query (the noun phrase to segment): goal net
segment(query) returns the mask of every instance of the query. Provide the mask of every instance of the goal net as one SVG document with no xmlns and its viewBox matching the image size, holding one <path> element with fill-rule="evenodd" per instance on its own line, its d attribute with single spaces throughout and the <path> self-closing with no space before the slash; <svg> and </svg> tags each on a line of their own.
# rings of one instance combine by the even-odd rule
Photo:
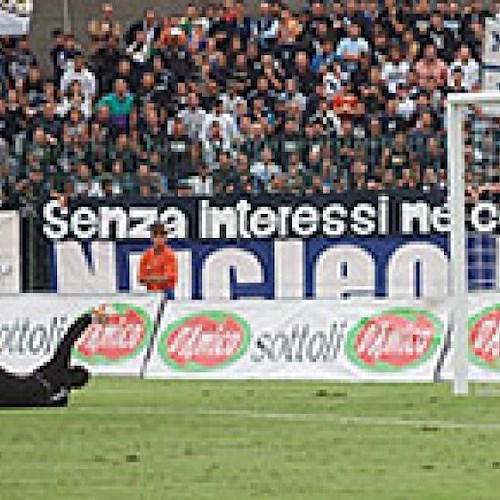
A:
<svg viewBox="0 0 500 500">
<path fill-rule="evenodd" d="M 500 91 L 472 94 L 450 94 L 447 102 L 448 198 L 451 215 L 450 250 L 450 288 L 452 373 L 455 394 L 468 394 L 468 380 L 487 381 L 500 381 L 500 246 L 499 242 L 500 210 Z"/>
</svg>

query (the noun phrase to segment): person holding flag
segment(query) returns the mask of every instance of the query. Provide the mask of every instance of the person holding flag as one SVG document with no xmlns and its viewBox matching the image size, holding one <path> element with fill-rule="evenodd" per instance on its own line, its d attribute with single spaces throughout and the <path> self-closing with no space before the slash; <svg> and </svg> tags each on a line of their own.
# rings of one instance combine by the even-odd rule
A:
<svg viewBox="0 0 500 500">
<path fill-rule="evenodd" d="M 173 290 L 177 282 L 178 271 L 177 268 L 177 260 L 174 252 L 169 247 L 166 242 L 167 238 L 164 226 L 160 223 L 156 223 L 151 226 L 151 234 L 152 246 L 144 251 L 141 257 L 138 272 L 138 279 L 139 283 L 146 286 L 148 292 L 159 293 L 163 293 L 160 305 L 154 325 L 154 329 L 150 339 L 140 372 L 140 378 L 144 377 L 146 370 L 160 326 L 161 319 L 164 313 L 167 302 L 166 291 Z"/>
</svg>

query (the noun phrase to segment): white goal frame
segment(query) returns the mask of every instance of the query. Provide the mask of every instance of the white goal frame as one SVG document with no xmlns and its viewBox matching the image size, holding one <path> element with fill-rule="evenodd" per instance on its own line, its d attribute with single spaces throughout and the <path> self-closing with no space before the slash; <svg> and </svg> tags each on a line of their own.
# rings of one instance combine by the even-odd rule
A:
<svg viewBox="0 0 500 500">
<path fill-rule="evenodd" d="M 467 268 L 465 215 L 465 156 L 463 124 L 463 111 L 472 105 L 500 105 L 500 92 L 484 92 L 482 93 L 455 93 L 447 95 L 447 154 L 448 184 L 448 200 L 451 217 L 450 250 L 450 262 L 449 269 L 451 274 L 450 287 L 451 296 L 453 348 L 453 391 L 455 395 L 468 395 L 468 306 L 467 297 L 468 291 Z"/>
</svg>

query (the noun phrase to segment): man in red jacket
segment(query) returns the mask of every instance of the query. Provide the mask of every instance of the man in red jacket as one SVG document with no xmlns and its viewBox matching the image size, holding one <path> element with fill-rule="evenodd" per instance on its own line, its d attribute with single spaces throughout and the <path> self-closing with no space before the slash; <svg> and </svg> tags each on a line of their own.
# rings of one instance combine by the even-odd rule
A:
<svg viewBox="0 0 500 500">
<path fill-rule="evenodd" d="M 166 244 L 166 233 L 162 223 L 155 223 L 151 228 L 152 246 L 145 251 L 141 258 L 138 273 L 138 279 L 140 283 L 146 286 L 149 292 L 160 292 L 171 290 L 175 287 L 177 280 L 177 262 L 175 254 Z M 158 311 L 154 325 L 154 329 L 149 342 L 140 372 L 140 378 L 144 377 L 148 363 L 152 353 L 156 337 L 159 330 L 161 321 L 166 305 L 167 300 L 165 295 L 163 295 Z"/>
<path fill-rule="evenodd" d="M 159 291 L 170 290 L 174 288 L 177 281 L 177 262 L 175 254 L 166 244 L 166 233 L 163 225 L 159 223 L 155 223 L 151 228 L 152 242 L 152 247 L 148 248 L 143 254 L 140 261 L 138 276 L 139 282 L 147 287 L 147 291 Z"/>
</svg>

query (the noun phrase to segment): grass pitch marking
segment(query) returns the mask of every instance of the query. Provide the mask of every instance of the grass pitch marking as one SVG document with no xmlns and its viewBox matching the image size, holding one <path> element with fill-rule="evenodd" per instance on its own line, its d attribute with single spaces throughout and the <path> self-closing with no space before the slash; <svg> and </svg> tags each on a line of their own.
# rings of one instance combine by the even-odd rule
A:
<svg viewBox="0 0 500 500">
<path fill-rule="evenodd" d="M 114 415 L 158 415 L 173 416 L 226 417 L 245 418 L 249 419 L 312 423 L 318 422 L 344 425 L 398 427 L 414 427 L 431 430 L 448 429 L 458 429 L 481 430 L 500 431 L 500 423 L 487 423 L 459 422 L 447 420 L 423 420 L 386 417 L 342 416 L 328 414 L 271 412 L 259 411 L 248 409 L 220 409 L 198 408 L 170 408 L 150 406 L 116 406 L 110 407 L 74 406 L 69 409 L 68 414 L 73 414 L 93 416 Z M 41 408 L 33 410 L 7 410 L 4 415 L 19 415 L 36 413 L 38 415 L 54 415 L 53 411 Z M 57 412 L 62 415 L 66 412 L 64 409 Z"/>
</svg>

